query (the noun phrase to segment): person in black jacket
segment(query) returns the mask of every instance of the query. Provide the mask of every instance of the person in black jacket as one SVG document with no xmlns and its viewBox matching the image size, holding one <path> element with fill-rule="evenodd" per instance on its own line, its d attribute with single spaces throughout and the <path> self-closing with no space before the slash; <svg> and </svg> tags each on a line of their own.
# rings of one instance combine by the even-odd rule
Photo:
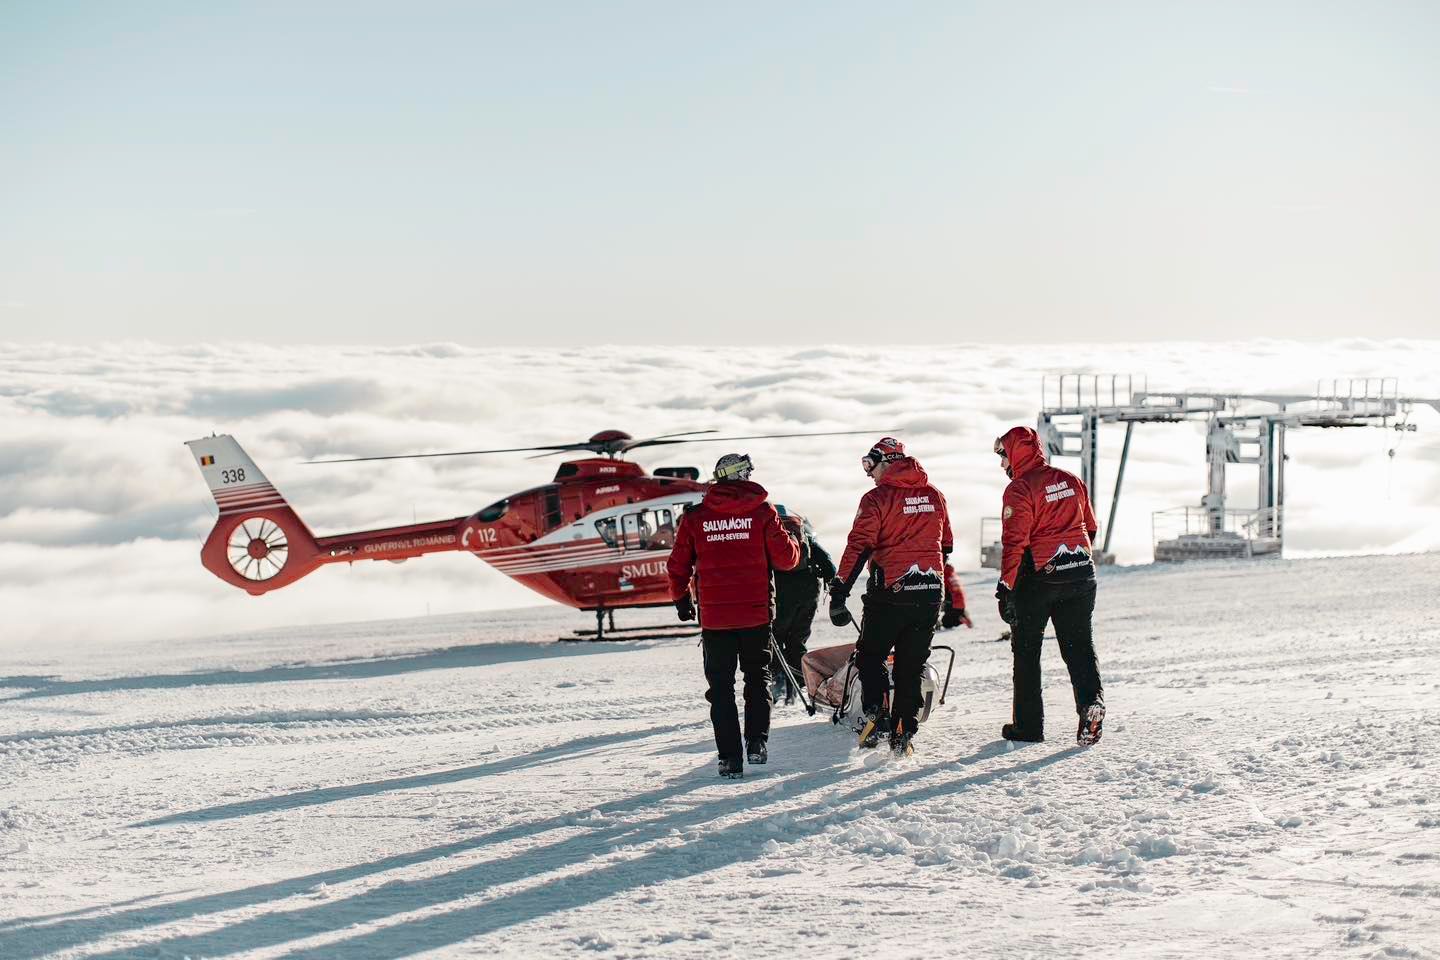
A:
<svg viewBox="0 0 1440 960">
<path fill-rule="evenodd" d="M 807 519 L 786 509 L 783 505 L 775 505 L 781 521 L 800 546 L 801 560 L 793 570 L 774 572 L 776 610 L 773 627 L 776 645 L 797 681 L 801 678 L 801 661 L 807 650 L 807 646 L 818 604 L 822 584 L 827 584 L 836 576 L 835 566 L 830 556 L 816 540 L 813 528 Z M 796 700 L 797 692 L 776 655 L 772 650 L 772 699 L 790 704 Z"/>
</svg>

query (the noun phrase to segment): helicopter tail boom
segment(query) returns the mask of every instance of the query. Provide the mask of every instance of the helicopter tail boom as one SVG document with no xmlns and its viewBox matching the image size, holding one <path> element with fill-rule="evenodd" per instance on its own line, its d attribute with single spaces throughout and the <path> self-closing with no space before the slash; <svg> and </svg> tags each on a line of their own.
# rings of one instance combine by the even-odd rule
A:
<svg viewBox="0 0 1440 960">
<path fill-rule="evenodd" d="M 287 585 L 325 564 L 361 560 L 386 560 L 396 562 L 433 552 L 462 549 L 461 530 L 466 517 L 317 538 L 281 494 L 231 435 L 219 435 L 187 442 L 220 512 L 201 552 L 202 565 L 224 581 L 256 596 Z"/>
</svg>

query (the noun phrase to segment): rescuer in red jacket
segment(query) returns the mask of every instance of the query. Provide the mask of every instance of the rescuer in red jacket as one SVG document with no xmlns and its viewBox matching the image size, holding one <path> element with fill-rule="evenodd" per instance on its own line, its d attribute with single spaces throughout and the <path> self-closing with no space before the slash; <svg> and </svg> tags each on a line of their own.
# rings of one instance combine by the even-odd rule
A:
<svg viewBox="0 0 1440 960">
<path fill-rule="evenodd" d="M 720 777 L 739 778 L 743 774 L 741 730 L 734 692 L 737 663 L 744 676 L 744 755 L 753 765 L 767 762 L 771 707 L 769 692 L 770 636 L 775 604 L 770 570 L 793 570 L 801 556 L 798 546 L 784 528 L 763 487 L 749 480 L 753 466 L 747 455 L 727 454 L 716 463 L 715 482 L 700 503 L 683 514 L 667 564 L 672 597 L 681 620 L 695 619 L 695 608 L 689 592 L 692 575 L 699 604 L 705 676 L 710 687 L 706 693 L 718 752 Z"/>
<path fill-rule="evenodd" d="M 892 752 L 910 754 L 921 708 L 921 680 L 946 587 L 943 572 L 953 541 L 945 499 L 898 440 L 888 437 L 876 442 L 860 463 L 876 486 L 863 495 L 831 590 L 830 613 L 832 624 L 843 625 L 853 620 L 844 603 L 862 568 L 870 567 L 856 660 L 861 683 L 864 718 L 860 732 L 860 747 L 873 749 L 882 733 L 889 732 Z M 893 649 L 894 696 L 887 713 L 886 698 L 890 690 L 884 662 Z"/>
<path fill-rule="evenodd" d="M 1002 618 L 1010 624 L 1014 666 L 1014 694 L 1012 722 L 1001 727 L 1006 740 L 1042 741 L 1044 723 L 1040 663 L 1043 635 L 1047 622 L 1053 620 L 1062 655 L 1068 669 L 1079 719 L 1076 741 L 1085 746 L 1099 741 L 1105 711 L 1102 686 L 1092 636 L 1092 618 L 1097 590 L 1091 544 L 1098 529 L 1087 489 L 1078 477 L 1047 464 L 1035 431 L 1028 427 L 1014 427 L 996 441 L 994 448 L 1010 481 L 1004 493 L 1002 513 L 1002 563 L 996 595 Z"/>
</svg>

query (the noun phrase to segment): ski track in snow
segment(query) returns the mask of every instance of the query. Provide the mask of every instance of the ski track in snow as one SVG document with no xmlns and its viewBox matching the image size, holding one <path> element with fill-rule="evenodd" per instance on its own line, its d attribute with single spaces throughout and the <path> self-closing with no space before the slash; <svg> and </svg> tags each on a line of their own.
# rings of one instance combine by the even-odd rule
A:
<svg viewBox="0 0 1440 960">
<path fill-rule="evenodd" d="M 951 691 L 906 761 L 854 751 L 851 735 L 796 708 L 777 709 L 771 761 L 735 783 L 718 781 L 694 640 L 560 646 L 546 641 L 576 624 L 566 610 L 534 610 L 531 643 L 515 643 L 516 614 L 493 615 L 293 630 L 165 643 L 5 649 L 0 669 L 0 958 L 85 957 L 365 958 L 415 956 L 749 957 L 781 950 L 835 956 L 1239 956 L 1440 957 L 1440 606 L 1440 555 L 1111 569 L 1102 575 L 1096 634 L 1110 713 L 1101 745 L 1076 749 L 1070 691 L 1053 640 L 1044 654 L 1049 741 L 1016 747 L 996 739 L 1009 710 L 1009 655 L 981 578 L 970 588 L 978 629 L 938 634 L 959 651 Z M 812 646 L 846 637 L 820 620 Z"/>
</svg>

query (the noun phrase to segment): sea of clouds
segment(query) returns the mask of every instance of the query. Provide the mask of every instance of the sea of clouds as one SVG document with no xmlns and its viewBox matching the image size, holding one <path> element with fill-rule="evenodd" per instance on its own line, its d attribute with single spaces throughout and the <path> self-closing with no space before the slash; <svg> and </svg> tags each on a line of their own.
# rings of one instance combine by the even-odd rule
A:
<svg viewBox="0 0 1440 960">
<path fill-rule="evenodd" d="M 179 346 L 131 342 L 80 346 L 0 343 L 0 606 L 5 640 L 129 639 L 532 605 L 539 598 L 467 554 L 438 554 L 397 565 L 370 562 L 328 567 L 283 590 L 255 599 L 203 571 L 197 555 L 217 511 L 183 441 L 217 432 L 233 434 L 318 535 L 465 515 L 510 493 L 550 480 L 558 459 L 527 460 L 523 454 L 335 465 L 304 465 L 307 459 L 559 443 L 614 427 L 638 437 L 713 428 L 725 435 L 859 429 L 896 430 L 949 499 L 961 569 L 977 569 L 981 517 L 996 516 L 1005 481 L 990 446 L 1009 425 L 1035 423 L 1044 375 L 1062 372 L 1141 373 L 1152 390 L 1211 389 L 1312 393 L 1321 377 L 1396 376 L 1404 394 L 1440 397 L 1440 341 L 1350 341 L 1027 346 L 693 348 L 665 346 L 535 349 L 429 344 L 398 348 L 227 344 Z M 1440 414 L 1423 406 L 1410 417 L 1420 431 L 1306 429 L 1289 433 L 1287 555 L 1440 550 Z M 772 498 L 812 517 L 824 545 L 838 553 L 866 481 L 857 464 L 869 437 L 685 445 L 640 451 L 645 465 L 709 465 L 731 448 L 751 453 Z M 1137 426 L 1112 545 L 1122 564 L 1150 561 L 1152 511 L 1199 502 L 1206 478 L 1203 423 Z M 1101 431 L 1100 518 L 1107 513 L 1124 428 Z M 1254 468 L 1231 467 L 1232 506 L 1254 505 Z"/>
</svg>

